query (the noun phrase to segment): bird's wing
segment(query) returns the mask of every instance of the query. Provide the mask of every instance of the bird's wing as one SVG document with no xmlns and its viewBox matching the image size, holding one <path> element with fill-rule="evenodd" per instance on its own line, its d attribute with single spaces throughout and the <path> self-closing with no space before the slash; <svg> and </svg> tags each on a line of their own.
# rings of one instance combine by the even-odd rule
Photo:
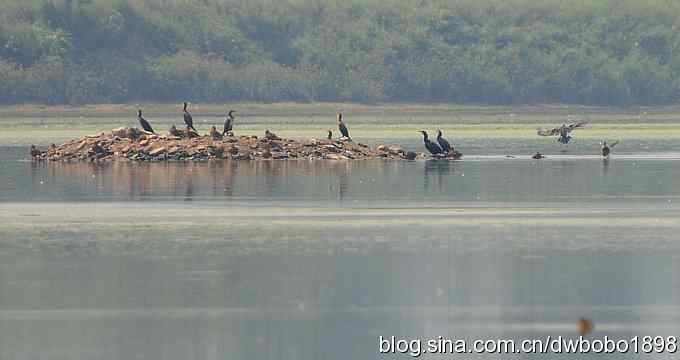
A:
<svg viewBox="0 0 680 360">
<path fill-rule="evenodd" d="M 559 128 L 544 129 L 540 128 L 537 130 L 537 134 L 540 136 L 554 136 L 558 134 L 559 134 Z"/>
<path fill-rule="evenodd" d="M 587 121 L 579 121 L 581 122 L 571 123 L 568 126 L 568 127 L 570 131 L 576 128 L 579 128 L 585 126 L 587 123 Z"/>
<path fill-rule="evenodd" d="M 612 148 L 620 142 L 618 141 L 614 141 L 613 143 L 608 146 L 611 148 Z"/>
</svg>

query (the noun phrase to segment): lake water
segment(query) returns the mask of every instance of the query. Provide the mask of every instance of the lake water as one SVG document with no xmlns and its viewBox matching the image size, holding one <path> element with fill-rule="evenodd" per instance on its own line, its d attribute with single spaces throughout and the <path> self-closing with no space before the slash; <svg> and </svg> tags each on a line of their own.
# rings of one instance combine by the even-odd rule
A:
<svg viewBox="0 0 680 360">
<path fill-rule="evenodd" d="M 593 320 L 596 329 L 588 337 L 680 336 L 680 155 L 671 151 L 674 143 L 647 139 L 622 145 L 608 162 L 578 146 L 562 152 L 556 144 L 548 160 L 532 161 L 525 141 L 506 142 L 503 151 L 483 152 L 491 142 L 467 139 L 460 146 L 469 156 L 459 162 L 437 161 L 276 161 L 139 164 L 35 163 L 26 159 L 26 147 L 0 147 L 0 359 L 193 359 L 360 359 L 411 358 L 407 355 L 378 355 L 378 337 L 493 339 L 527 339 L 554 336 L 577 337 L 576 321 L 583 316 Z M 627 358 L 672 359 L 678 354 L 583 354 L 576 358 Z M 565 358 L 554 355 L 517 355 L 513 358 Z M 472 358 L 505 359 L 508 355 L 484 354 Z M 435 359 L 463 355 L 423 355 Z M 416 138 L 406 146 L 420 146 Z"/>
</svg>

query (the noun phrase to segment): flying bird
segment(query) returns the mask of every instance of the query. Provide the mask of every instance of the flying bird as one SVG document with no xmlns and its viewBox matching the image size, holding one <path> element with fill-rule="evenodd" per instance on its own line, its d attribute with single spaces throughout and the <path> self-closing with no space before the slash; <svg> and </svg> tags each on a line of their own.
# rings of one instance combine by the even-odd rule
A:
<svg viewBox="0 0 680 360">
<path fill-rule="evenodd" d="M 588 123 L 586 121 L 582 121 L 578 122 L 567 124 L 569 125 L 563 124 L 557 127 L 549 129 L 538 129 L 536 133 L 540 136 L 558 136 L 558 142 L 563 144 L 567 144 L 571 141 L 572 137 L 571 133 L 574 129 L 582 127 Z"/>
</svg>

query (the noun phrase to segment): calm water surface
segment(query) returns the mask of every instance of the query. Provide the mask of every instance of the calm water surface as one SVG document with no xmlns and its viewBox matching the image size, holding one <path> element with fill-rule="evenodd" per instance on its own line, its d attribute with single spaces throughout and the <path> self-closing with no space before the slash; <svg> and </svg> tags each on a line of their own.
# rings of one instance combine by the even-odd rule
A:
<svg viewBox="0 0 680 360">
<path fill-rule="evenodd" d="M 378 336 L 525 339 L 550 335 L 577 336 L 575 321 L 584 316 L 596 322 L 593 337 L 680 336 L 680 156 L 667 152 L 624 151 L 608 161 L 573 150 L 542 161 L 494 156 L 471 156 L 464 161 L 253 162 L 66 164 L 33 163 L 25 159 L 26 148 L 0 147 L 0 359 L 346 359 L 409 358 L 377 355 Z M 578 355 L 582 358 L 635 358 L 670 359 L 678 354 L 625 355 Z M 513 358 L 561 358 L 565 356 L 518 355 Z M 488 354 L 475 357 L 505 359 L 508 355 Z M 457 355 L 426 355 L 426 358 L 450 358 Z M 526 154 L 519 146 L 511 153 Z"/>
</svg>

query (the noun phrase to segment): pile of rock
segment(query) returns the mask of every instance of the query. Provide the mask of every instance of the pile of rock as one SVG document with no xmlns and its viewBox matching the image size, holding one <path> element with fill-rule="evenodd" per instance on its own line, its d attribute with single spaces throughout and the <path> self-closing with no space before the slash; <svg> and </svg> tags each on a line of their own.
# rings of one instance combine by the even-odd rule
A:
<svg viewBox="0 0 680 360">
<path fill-rule="evenodd" d="M 380 145 L 374 148 L 345 139 L 313 139 L 304 141 L 280 138 L 269 131 L 264 137 L 250 136 L 219 136 L 213 133 L 203 136 L 190 132 L 175 132 L 170 135 L 159 135 L 145 132 L 136 128 L 119 128 L 106 133 L 67 142 L 60 146 L 52 145 L 44 151 L 31 147 L 31 155 L 34 159 L 56 161 L 100 161 L 121 160 L 144 161 L 202 161 L 216 159 L 252 160 L 261 159 L 323 159 L 336 160 L 359 159 L 406 159 L 411 160 L 428 158 L 423 154 L 405 150 L 398 146 Z M 457 153 L 443 158 L 459 159 L 461 154 Z"/>
</svg>

